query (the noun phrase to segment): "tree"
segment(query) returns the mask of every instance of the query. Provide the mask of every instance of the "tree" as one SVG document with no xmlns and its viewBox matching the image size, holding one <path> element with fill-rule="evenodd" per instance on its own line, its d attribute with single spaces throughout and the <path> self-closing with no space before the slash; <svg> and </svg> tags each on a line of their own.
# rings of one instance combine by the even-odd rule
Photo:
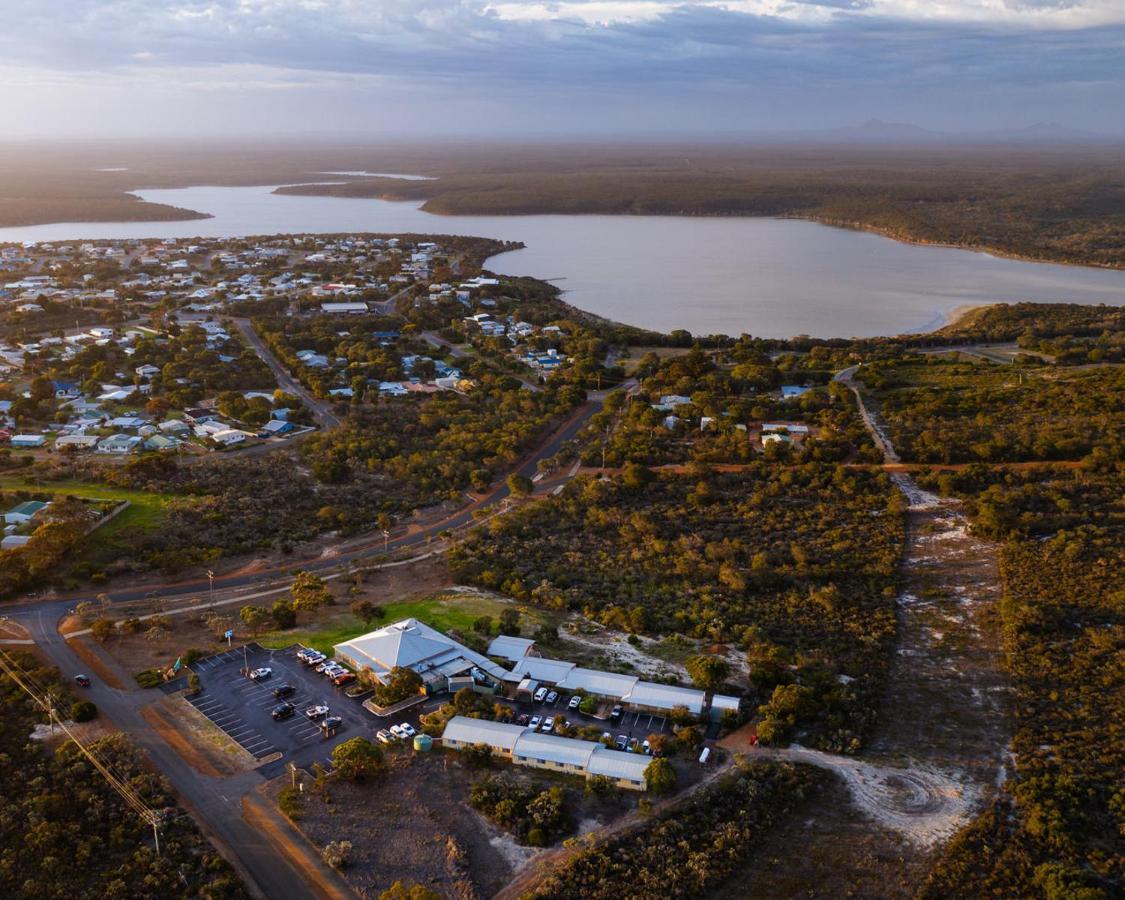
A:
<svg viewBox="0 0 1125 900">
<path fill-rule="evenodd" d="M 79 723 L 90 721 L 94 719 L 97 715 L 97 707 L 93 702 L 86 700 L 80 700 L 73 703 L 70 708 L 70 717 L 74 722 Z"/>
<path fill-rule="evenodd" d="M 518 473 L 513 473 L 508 476 L 506 483 L 512 495 L 516 497 L 523 497 L 529 495 L 534 489 L 534 483 L 527 477 Z"/>
<path fill-rule="evenodd" d="M 423 682 L 420 676 L 411 669 L 404 667 L 395 667 L 388 674 L 385 684 L 375 686 L 373 698 L 376 704 L 384 707 L 392 705 L 421 692 L 423 688 Z"/>
<path fill-rule="evenodd" d="M 113 620 L 103 617 L 95 620 L 91 625 L 91 636 L 100 643 L 104 643 L 115 634 L 116 630 Z"/>
<path fill-rule="evenodd" d="M 730 664 L 721 657 L 710 654 L 700 654 L 686 659 L 685 666 L 695 685 L 703 690 L 712 691 L 718 688 L 723 683 L 730 673 Z"/>
<path fill-rule="evenodd" d="M 483 768 L 489 766 L 492 761 L 492 750 L 488 744 L 480 743 L 462 749 L 461 757 L 471 766 L 475 768 Z"/>
<path fill-rule="evenodd" d="M 520 614 L 519 610 L 513 607 L 508 607 L 501 611 L 499 615 L 499 630 L 501 634 L 510 635 L 520 635 L 520 625 L 519 627 Z"/>
<path fill-rule="evenodd" d="M 338 745 L 332 752 L 333 767 L 340 777 L 360 782 L 381 772 L 384 764 L 382 752 L 379 747 L 365 738 L 356 736 Z"/>
<path fill-rule="evenodd" d="M 303 611 L 313 611 L 323 605 L 331 605 L 333 601 L 332 596 L 325 582 L 315 574 L 305 571 L 298 571 L 295 576 L 291 589 L 293 605 L 296 610 Z"/>
<path fill-rule="evenodd" d="M 401 881 L 395 881 L 390 888 L 380 893 L 379 900 L 440 900 L 440 895 L 430 889 L 418 884 L 407 884 Z"/>
<path fill-rule="evenodd" d="M 649 763 L 644 772 L 645 779 L 648 790 L 655 794 L 666 794 L 675 788 L 677 780 L 676 771 L 667 758 L 655 758 Z"/>
<path fill-rule="evenodd" d="M 365 626 L 369 627 L 373 621 L 383 618 L 386 614 L 384 609 L 371 601 L 363 598 L 352 603 L 350 607 L 352 614 L 362 621 Z"/>
<path fill-rule="evenodd" d="M 239 612 L 240 617 L 243 623 L 251 630 L 252 634 L 256 637 L 262 628 L 271 617 L 271 614 L 263 607 L 252 605 L 242 606 Z"/>
<path fill-rule="evenodd" d="M 473 630 L 480 634 L 487 635 L 491 634 L 492 624 L 492 620 L 491 616 L 483 615 L 474 620 L 473 625 Z"/>
<path fill-rule="evenodd" d="M 284 599 L 279 599 L 274 604 L 271 610 L 271 614 L 278 629 L 286 629 L 293 628 L 296 624 L 296 611 L 292 602 Z"/>
<path fill-rule="evenodd" d="M 351 842 L 345 840 L 341 841 L 332 841 L 323 849 L 323 857 L 326 863 L 335 869 L 340 869 L 345 867 L 350 861 L 350 855 L 353 848 Z"/>
</svg>

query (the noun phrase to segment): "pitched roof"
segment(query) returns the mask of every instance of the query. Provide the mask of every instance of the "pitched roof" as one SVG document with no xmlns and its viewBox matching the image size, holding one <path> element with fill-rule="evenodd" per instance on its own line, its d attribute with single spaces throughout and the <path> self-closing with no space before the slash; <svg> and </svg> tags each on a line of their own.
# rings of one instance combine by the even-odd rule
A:
<svg viewBox="0 0 1125 900">
<path fill-rule="evenodd" d="M 488 648 L 487 655 L 502 658 L 515 662 L 525 657 L 527 653 L 534 645 L 535 641 L 531 639 L 506 635 L 500 635 L 493 640 Z"/>
<path fill-rule="evenodd" d="M 632 690 L 623 698 L 632 704 L 648 707 L 670 710 L 678 706 L 683 706 L 693 713 L 698 714 L 702 711 L 705 694 L 702 690 L 693 689 L 642 681 L 638 681 Z"/>
<path fill-rule="evenodd" d="M 447 722 L 442 738 L 446 741 L 456 741 L 473 744 L 482 743 L 493 748 L 510 752 L 518 740 L 527 729 L 522 726 L 461 716 L 455 716 Z"/>
<path fill-rule="evenodd" d="M 534 732 L 529 730 L 518 738 L 513 749 L 515 755 L 541 761 L 547 761 L 576 766 L 584 768 L 588 765 L 592 754 L 599 745 L 593 742 Z"/>
<path fill-rule="evenodd" d="M 652 760 L 648 755 L 624 752 L 605 748 L 597 748 L 592 755 L 588 767 L 588 772 L 592 775 L 601 775 L 616 779 L 624 779 L 636 782 L 643 783 L 645 771 Z"/>
</svg>

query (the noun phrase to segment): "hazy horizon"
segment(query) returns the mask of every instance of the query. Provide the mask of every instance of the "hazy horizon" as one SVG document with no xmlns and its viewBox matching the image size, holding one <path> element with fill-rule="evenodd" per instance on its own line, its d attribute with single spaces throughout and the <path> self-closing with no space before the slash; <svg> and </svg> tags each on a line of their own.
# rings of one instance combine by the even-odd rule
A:
<svg viewBox="0 0 1125 900">
<path fill-rule="evenodd" d="M 1116 0 L 579 0 L 516 2 L 480 0 L 394 0 L 369 5 L 342 0 L 176 0 L 12 0 L 0 39 L 0 109 L 7 139 L 265 137 L 402 140 L 471 138 L 764 140 L 852 129 L 870 120 L 952 137 L 1001 136 L 1031 128 L 1032 136 L 1115 138 L 1125 136 L 1125 6 Z"/>
</svg>

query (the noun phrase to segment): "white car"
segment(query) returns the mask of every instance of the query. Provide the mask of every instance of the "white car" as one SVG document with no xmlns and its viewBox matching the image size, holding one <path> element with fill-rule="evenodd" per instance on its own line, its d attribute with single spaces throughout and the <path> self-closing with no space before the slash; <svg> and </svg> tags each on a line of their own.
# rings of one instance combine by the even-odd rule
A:
<svg viewBox="0 0 1125 900">
<path fill-rule="evenodd" d="M 253 681 L 257 681 L 269 679 L 272 675 L 272 669 L 268 667 L 261 667 L 250 671 L 249 678 Z"/>
<path fill-rule="evenodd" d="M 392 725 L 389 730 L 393 737 L 400 740 L 405 739 L 405 735 L 400 725 Z"/>
<path fill-rule="evenodd" d="M 344 667 L 337 664 L 334 664 L 325 668 L 322 673 L 326 677 L 333 678 L 347 671 Z"/>
<path fill-rule="evenodd" d="M 397 738 L 389 730 L 381 729 L 376 734 L 377 739 L 384 744 L 390 744 Z"/>
<path fill-rule="evenodd" d="M 537 730 L 542 720 L 541 716 L 536 715 L 531 717 L 528 727 L 533 730 Z"/>
<path fill-rule="evenodd" d="M 545 733 L 552 733 L 554 729 L 555 721 L 553 717 L 548 717 L 543 721 L 542 726 L 542 731 Z"/>
<path fill-rule="evenodd" d="M 548 692 L 545 687 L 541 687 L 535 692 L 534 697 L 535 702 L 543 702 L 546 697 Z"/>
<path fill-rule="evenodd" d="M 328 705 L 318 704 L 309 707 L 304 710 L 306 717 L 312 720 L 318 719 L 327 715 L 329 711 Z"/>
<path fill-rule="evenodd" d="M 572 711 L 578 709 L 582 701 L 582 697 L 578 695 L 573 695 L 568 704 L 568 709 Z"/>
<path fill-rule="evenodd" d="M 413 737 L 416 733 L 416 730 L 408 723 L 403 723 L 398 726 L 404 738 L 404 739 Z"/>
</svg>

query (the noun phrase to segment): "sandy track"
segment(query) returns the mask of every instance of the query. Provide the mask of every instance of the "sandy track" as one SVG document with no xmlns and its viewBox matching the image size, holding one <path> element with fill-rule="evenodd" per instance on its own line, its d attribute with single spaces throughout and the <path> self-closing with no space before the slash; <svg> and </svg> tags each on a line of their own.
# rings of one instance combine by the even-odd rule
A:
<svg viewBox="0 0 1125 900">
<path fill-rule="evenodd" d="M 794 746 L 790 748 L 766 751 L 771 757 L 813 765 L 833 772 L 844 781 L 857 808 L 880 824 L 902 835 L 917 847 L 927 849 L 947 840 L 969 821 L 977 808 L 979 790 L 971 784 L 963 782 L 953 775 L 923 764 L 914 764 L 907 768 L 893 767 Z"/>
</svg>

